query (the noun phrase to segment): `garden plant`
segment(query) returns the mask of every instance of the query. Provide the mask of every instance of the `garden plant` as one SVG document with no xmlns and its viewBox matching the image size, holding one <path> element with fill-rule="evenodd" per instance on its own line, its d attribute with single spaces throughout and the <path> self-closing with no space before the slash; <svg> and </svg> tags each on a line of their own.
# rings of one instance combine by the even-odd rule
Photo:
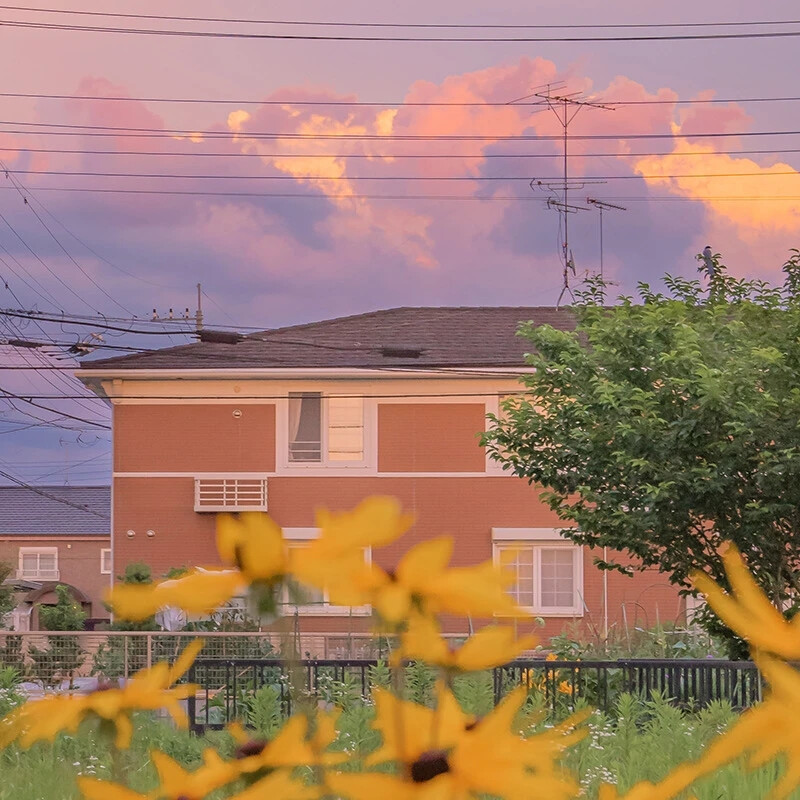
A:
<svg viewBox="0 0 800 800">
<path fill-rule="evenodd" d="M 363 548 L 378 549 L 399 539 L 413 523 L 393 499 L 375 496 L 348 513 L 319 513 L 320 537 L 303 550 L 289 550 L 279 527 L 264 513 L 218 518 L 218 551 L 225 566 L 216 570 L 194 570 L 166 583 L 116 586 L 109 600 L 117 615 L 137 623 L 166 605 L 208 615 L 231 598 L 245 593 L 261 618 L 279 614 L 282 585 L 288 580 L 327 591 L 332 603 L 373 606 L 376 632 L 396 642 L 389 665 L 375 667 L 375 683 L 383 684 L 361 703 L 351 688 L 330 686 L 324 707 L 300 690 L 296 664 L 286 663 L 287 678 L 296 693 L 293 714 L 284 720 L 268 690 L 252 698 L 245 718 L 203 738 L 186 733 L 185 702 L 197 689 L 183 679 L 203 645 L 198 639 L 171 664 L 164 662 L 88 694 L 60 693 L 25 702 L 14 696 L 15 675 L 1 673 L 0 707 L 10 709 L 0 722 L 0 797 L 82 797 L 93 800 L 201 800 L 207 798 L 290 800 L 309 798 L 445 800 L 469 798 L 643 800 L 791 797 L 800 785 L 800 674 L 791 663 L 800 659 L 800 622 L 787 620 L 760 589 L 734 546 L 723 555 L 729 593 L 702 572 L 692 578 L 718 616 L 749 644 L 768 688 L 762 703 L 738 716 L 720 703 L 689 716 L 658 696 L 643 704 L 629 695 L 618 699 L 616 716 L 608 717 L 579 704 L 561 719 L 544 718 L 536 686 L 519 685 L 494 706 L 481 675 L 536 645 L 532 635 L 517 635 L 528 615 L 509 598 L 507 572 L 491 563 L 450 568 L 453 539 L 445 536 L 410 547 L 392 573 L 364 561 Z M 443 614 L 510 620 L 485 626 L 454 651 L 440 634 Z M 152 718 L 155 711 L 166 711 L 176 723 L 174 728 Z M 412 686 L 404 685 L 409 660 L 417 664 Z M 75 790 L 65 781 L 76 775 Z"/>
</svg>

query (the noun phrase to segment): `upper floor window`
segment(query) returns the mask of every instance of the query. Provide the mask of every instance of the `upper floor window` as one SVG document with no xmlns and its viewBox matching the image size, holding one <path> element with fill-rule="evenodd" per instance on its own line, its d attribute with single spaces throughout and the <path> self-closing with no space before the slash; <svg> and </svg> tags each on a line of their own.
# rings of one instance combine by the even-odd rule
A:
<svg viewBox="0 0 800 800">
<path fill-rule="evenodd" d="M 99 552 L 101 553 L 100 564 L 100 570 L 101 574 L 111 574 L 111 554 L 112 552 L 110 548 L 104 548 Z"/>
<path fill-rule="evenodd" d="M 58 559 L 58 548 L 31 548 L 21 547 L 19 553 L 18 578 L 38 580 L 59 580 Z"/>
<path fill-rule="evenodd" d="M 363 399 L 359 397 L 324 395 L 320 392 L 290 392 L 288 398 L 288 462 L 299 464 L 322 464 L 341 465 L 362 463 L 364 459 L 364 412 Z"/>
</svg>

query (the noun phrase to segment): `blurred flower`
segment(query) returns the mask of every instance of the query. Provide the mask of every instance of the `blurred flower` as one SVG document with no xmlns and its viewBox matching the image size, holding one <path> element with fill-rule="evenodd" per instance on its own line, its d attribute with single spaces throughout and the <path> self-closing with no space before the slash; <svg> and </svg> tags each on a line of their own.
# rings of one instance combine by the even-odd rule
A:
<svg viewBox="0 0 800 800">
<path fill-rule="evenodd" d="M 189 668 L 204 642 L 196 640 L 186 648 L 173 666 L 163 662 L 137 673 L 122 687 L 99 690 L 87 695 L 56 695 L 26 702 L 7 715 L 0 724 L 0 747 L 5 747 L 14 742 L 25 748 L 40 740 L 52 741 L 59 732 L 75 732 L 82 721 L 94 715 L 113 724 L 116 730 L 116 747 L 128 748 L 132 734 L 131 713 L 138 710 L 166 709 L 178 726 L 186 728 L 188 721 L 180 702 L 195 693 L 196 685 L 184 684 L 170 688 Z"/>
<path fill-rule="evenodd" d="M 731 544 L 722 557 L 732 590 L 732 594 L 727 594 L 707 575 L 697 572 L 692 576 L 695 586 L 702 591 L 714 612 L 735 632 L 757 649 L 772 653 L 786 659 L 800 659 L 800 616 L 795 617 L 791 622 L 786 620 L 782 613 L 771 604 L 748 570 L 738 550 Z"/>
<path fill-rule="evenodd" d="M 487 795 L 513 800 L 528 800 L 533 797 L 546 797 L 550 800 L 566 800 L 577 793 L 578 785 L 555 765 L 556 756 L 581 736 L 569 729 L 577 720 L 524 739 L 513 728 L 513 722 L 525 700 L 525 691 L 522 687 L 506 697 L 494 711 L 476 722 L 468 722 L 447 690 L 439 690 L 440 705 L 435 711 L 386 697 L 377 709 L 375 726 L 384 734 L 384 747 L 368 759 L 369 764 L 386 760 L 400 760 L 403 772 L 399 777 L 370 773 L 341 773 L 328 775 L 329 786 L 336 792 L 355 800 L 372 800 L 376 797 L 458 799 Z M 404 732 L 400 742 L 392 730 Z M 409 723 L 420 728 L 409 731 Z"/>
<path fill-rule="evenodd" d="M 353 511 L 336 513 L 320 510 L 317 514 L 317 525 L 321 534 L 306 547 L 294 549 L 291 554 L 291 571 L 300 582 L 326 590 L 334 602 L 341 605 L 362 605 L 363 593 L 355 584 L 370 584 L 373 577 L 373 570 L 365 559 L 365 549 L 372 547 L 384 546 L 394 541 L 404 534 L 413 524 L 413 515 L 402 513 L 399 502 L 392 497 L 374 496 L 363 500 Z"/>
<path fill-rule="evenodd" d="M 440 627 L 432 618 L 412 614 L 405 630 L 401 635 L 400 648 L 393 657 L 396 663 L 403 659 L 416 659 L 451 670 L 464 671 L 479 671 L 506 664 L 518 657 L 524 651 L 533 648 L 536 643 L 535 637 L 528 635 L 517 639 L 513 628 L 506 626 L 487 626 L 468 638 L 460 648 L 453 651 L 442 637 Z"/>
<path fill-rule="evenodd" d="M 238 570 L 209 570 L 197 568 L 182 577 L 151 584 L 116 584 L 107 594 L 108 603 L 119 618 L 135 621 L 145 620 L 167 606 L 177 608 L 192 613 L 213 613 L 245 588 L 247 582 Z"/>
<path fill-rule="evenodd" d="M 288 572 L 289 560 L 288 549 L 284 541 L 281 528 L 267 514 L 259 512 L 243 512 L 235 516 L 228 514 L 219 514 L 217 518 L 217 549 L 222 561 L 239 569 L 249 582 L 270 582 L 280 578 Z"/>
</svg>

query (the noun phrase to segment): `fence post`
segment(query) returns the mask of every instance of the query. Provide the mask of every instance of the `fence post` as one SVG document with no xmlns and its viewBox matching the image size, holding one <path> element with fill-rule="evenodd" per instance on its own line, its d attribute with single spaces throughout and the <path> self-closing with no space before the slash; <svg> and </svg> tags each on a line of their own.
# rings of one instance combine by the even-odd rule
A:
<svg viewBox="0 0 800 800">
<path fill-rule="evenodd" d="M 146 637 L 146 665 L 148 669 L 152 666 L 152 634 L 147 632 Z"/>
<path fill-rule="evenodd" d="M 128 650 L 129 636 L 123 636 L 124 647 L 123 650 L 124 672 L 124 676 L 126 680 L 129 678 L 129 665 Z"/>
</svg>

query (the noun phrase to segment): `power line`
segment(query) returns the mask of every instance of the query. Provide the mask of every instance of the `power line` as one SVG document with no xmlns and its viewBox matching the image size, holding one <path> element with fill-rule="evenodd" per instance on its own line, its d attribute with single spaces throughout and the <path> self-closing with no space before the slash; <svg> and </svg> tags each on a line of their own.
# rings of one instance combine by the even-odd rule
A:
<svg viewBox="0 0 800 800">
<path fill-rule="evenodd" d="M 380 134 L 332 133 L 328 134 L 310 133 L 215 130 L 200 130 L 121 126 L 87 125 L 52 122 L 32 122 L 16 120 L 0 120 L 1 125 L 23 125 L 34 128 L 63 128 L 69 130 L 0 130 L 1 133 L 48 135 L 75 135 L 72 131 L 80 131 L 82 136 L 106 136 L 119 134 L 129 138 L 172 138 L 178 136 L 213 139 L 270 139 L 358 141 L 535 141 L 561 141 L 563 136 L 555 134 Z M 654 133 L 578 134 L 571 136 L 571 140 L 634 140 L 671 139 L 676 138 L 675 132 Z M 695 139 L 749 136 L 783 136 L 800 134 L 800 130 L 692 132 L 691 137 Z"/>
<path fill-rule="evenodd" d="M 35 99 L 183 104 L 224 105 L 240 106 L 245 105 L 317 107 L 367 107 L 390 108 L 415 107 L 449 107 L 472 108 L 494 107 L 503 108 L 512 105 L 527 108 L 542 106 L 541 102 L 528 102 L 510 103 L 506 101 L 410 101 L 406 100 L 390 101 L 369 101 L 333 99 L 286 99 L 252 98 L 246 99 L 163 97 L 108 96 L 22 92 L 0 92 L 0 97 Z M 605 104 L 617 106 L 650 105 L 695 105 L 749 103 L 793 102 L 800 101 L 800 96 L 778 96 L 772 97 L 711 98 L 624 100 L 603 100 Z"/>
<path fill-rule="evenodd" d="M 267 33 L 156 28 L 137 28 L 50 22 L 23 21 L 6 19 L 0 21 L 0 27 L 26 29 L 168 37 L 266 41 L 387 42 L 412 43 L 604 43 L 675 41 L 744 40 L 795 38 L 800 36 L 800 30 L 781 30 L 764 32 L 686 33 L 665 34 L 536 36 L 527 35 L 435 36 L 367 34 L 274 33 Z M 774 23 L 783 26 L 791 23 Z"/>
<path fill-rule="evenodd" d="M 78 504 L 52 494 L 37 487 L 31 485 L 7 472 L 0 470 L 0 475 L 18 485 L 39 495 L 63 504 L 104 519 L 109 519 L 109 517 L 91 508 L 87 505 Z"/>
<path fill-rule="evenodd" d="M 38 396 L 34 395 L 28 395 L 24 396 L 16 394 L 2 388 L 0 388 L 0 393 L 3 397 L 12 398 L 18 401 L 27 403 L 35 407 L 55 414 L 63 418 L 69 419 L 93 426 L 102 429 L 111 430 L 111 426 L 107 425 L 70 414 L 35 402 Z M 72 396 L 62 395 L 53 395 L 49 399 L 68 399 L 72 400 L 81 399 L 91 399 L 84 395 L 76 395 Z"/>
<path fill-rule="evenodd" d="M 306 174 L 267 174 L 245 175 L 237 174 L 153 173 L 53 170 L 23 170 L 7 170 L 7 174 L 16 174 L 50 176 L 184 180 L 267 180 L 290 181 L 308 180 L 331 181 L 402 181 L 475 182 L 531 182 L 529 177 L 509 175 L 468 175 L 430 176 L 408 175 L 345 175 L 333 176 Z M 592 180 L 620 180 L 665 178 L 663 179 L 742 177 L 756 177 L 798 175 L 798 170 L 791 170 L 744 172 L 709 173 L 605 175 L 593 175 L 577 176 L 575 180 L 585 181 Z M 541 176 L 535 180 L 548 181 L 560 180 L 557 176 Z"/>
<path fill-rule="evenodd" d="M 496 153 L 490 152 L 468 153 L 301 153 L 265 153 L 253 151 L 215 152 L 170 151 L 166 150 L 148 151 L 42 148 L 17 147 L 12 148 L 0 148 L 4 150 L 25 153 L 39 153 L 81 155 L 146 156 L 167 157 L 253 158 L 297 159 L 447 159 L 552 159 L 560 157 L 558 153 Z M 775 148 L 759 149 L 716 150 L 712 153 L 685 150 L 629 153 L 581 153 L 579 158 L 633 158 L 656 157 L 707 157 L 711 155 L 776 155 L 800 153 L 800 148 L 779 149 Z"/>
<path fill-rule="evenodd" d="M 489 201 L 512 202 L 546 202 L 543 198 L 527 195 L 457 195 L 435 194 L 350 194 L 341 196 L 318 193 L 299 193 L 193 190 L 126 189 L 61 186 L 37 187 L 38 191 L 74 193 L 103 194 L 181 196 L 200 197 L 230 197 L 271 198 L 326 201 L 358 200 L 363 199 L 382 201 L 474 201 L 485 202 Z M 800 200 L 800 195 L 753 195 L 731 196 L 698 196 L 687 197 L 645 196 L 607 196 L 605 200 L 658 202 L 663 201 L 677 201 L 692 202 L 705 200 L 724 201 L 793 201 Z"/>
<path fill-rule="evenodd" d="M 99 327 L 109 330 L 120 331 L 124 333 L 141 334 L 151 336 L 164 335 L 168 336 L 175 335 L 195 335 L 195 330 L 144 330 L 127 328 L 122 326 L 116 326 L 101 322 L 100 318 L 95 322 L 78 321 L 65 316 L 44 316 L 37 312 L 24 313 L 9 309 L 1 309 L 0 316 L 57 323 L 98 328 Z"/>
<path fill-rule="evenodd" d="M 680 27 L 684 28 L 778 26 L 800 24 L 800 20 L 777 20 L 657 23 L 545 24 L 505 23 L 501 24 L 483 23 L 409 23 L 351 21 L 266 19 L 164 15 L 49 8 L 9 5 L 0 5 L 0 9 L 52 14 L 64 14 L 78 16 L 124 18 L 176 21 L 299 26 L 391 28 L 498 29 L 616 29 L 639 28 L 644 29 Z"/>
</svg>

